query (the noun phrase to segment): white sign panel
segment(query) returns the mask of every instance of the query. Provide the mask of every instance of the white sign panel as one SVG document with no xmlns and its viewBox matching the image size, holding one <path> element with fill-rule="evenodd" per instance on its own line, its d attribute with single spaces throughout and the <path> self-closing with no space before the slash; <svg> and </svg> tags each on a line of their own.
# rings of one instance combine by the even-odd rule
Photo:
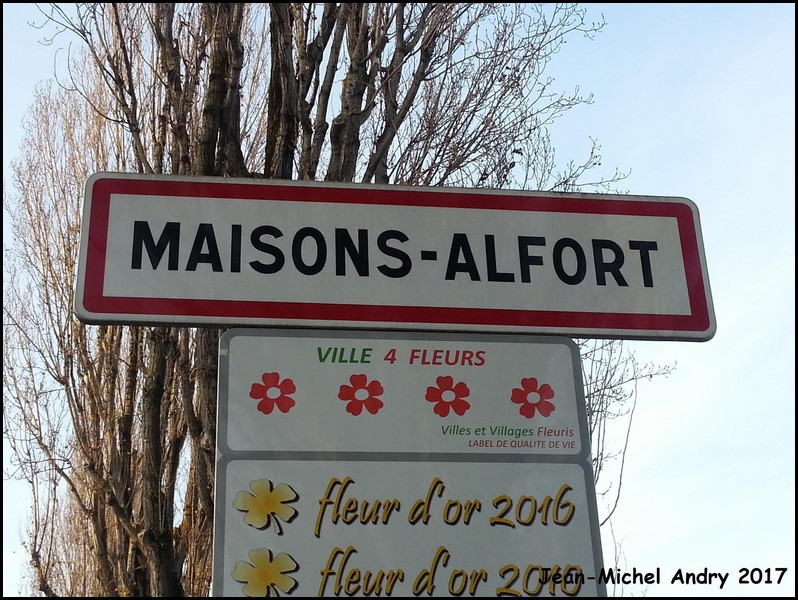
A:
<svg viewBox="0 0 798 600">
<path fill-rule="evenodd" d="M 229 596 L 418 596 L 596 596 L 599 592 L 596 549 L 592 538 L 590 488 L 583 466 L 575 464 L 517 463 L 448 463 L 444 465 L 406 461 L 282 461 L 235 460 L 219 466 L 223 476 L 216 497 L 225 509 L 215 531 L 214 595 Z"/>
<path fill-rule="evenodd" d="M 706 340 L 713 336 L 715 327 L 696 206 L 686 199 L 577 194 L 558 194 L 271 181 L 96 174 L 87 184 L 76 307 L 77 316 L 88 323 L 120 322 L 343 327 L 549 333 L 577 336 Z"/>
<path fill-rule="evenodd" d="M 443 333 L 236 329 L 224 333 L 220 343 L 218 446 L 214 548 L 214 595 L 385 596 L 603 595 L 602 561 L 578 348 L 566 338 Z"/>
<path fill-rule="evenodd" d="M 221 350 L 229 353 L 223 411 L 227 427 L 218 432 L 223 451 L 319 451 L 548 454 L 577 456 L 586 448 L 580 436 L 579 407 L 584 404 L 576 345 L 564 338 L 536 338 L 532 345 L 528 338 L 448 336 L 433 340 L 420 334 L 379 334 L 366 336 L 351 332 L 292 335 L 281 333 L 265 338 L 256 330 L 239 330 Z"/>
</svg>

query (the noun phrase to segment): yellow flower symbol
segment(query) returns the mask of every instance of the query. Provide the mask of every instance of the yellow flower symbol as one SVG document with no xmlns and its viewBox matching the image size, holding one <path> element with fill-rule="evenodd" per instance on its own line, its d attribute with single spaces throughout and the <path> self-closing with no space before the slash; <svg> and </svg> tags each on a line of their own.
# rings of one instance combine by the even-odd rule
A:
<svg viewBox="0 0 798 600">
<path fill-rule="evenodd" d="M 286 503 L 295 501 L 299 496 L 288 484 L 282 483 L 275 487 L 270 480 L 255 480 L 250 482 L 250 488 L 254 494 L 241 489 L 237 494 L 232 506 L 247 513 L 244 517 L 244 521 L 251 526 L 258 529 L 264 529 L 272 523 L 279 536 L 283 533 L 279 520 L 289 523 L 296 515 L 297 511 Z"/>
<path fill-rule="evenodd" d="M 269 549 L 263 548 L 249 551 L 249 558 L 250 562 L 238 561 L 232 573 L 232 577 L 237 581 L 246 584 L 243 589 L 243 595 L 250 597 L 266 597 L 278 595 L 278 589 L 285 593 L 290 593 L 297 585 L 296 579 L 285 574 L 298 570 L 299 566 L 289 554 L 281 553 L 274 557 Z"/>
</svg>

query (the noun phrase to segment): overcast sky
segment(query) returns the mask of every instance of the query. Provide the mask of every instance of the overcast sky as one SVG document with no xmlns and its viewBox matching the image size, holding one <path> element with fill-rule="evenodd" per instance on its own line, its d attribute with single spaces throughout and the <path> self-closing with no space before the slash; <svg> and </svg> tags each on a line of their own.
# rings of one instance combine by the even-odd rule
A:
<svg viewBox="0 0 798 600">
<path fill-rule="evenodd" d="M 628 570 L 662 571 L 661 585 L 627 585 L 624 595 L 673 596 L 795 596 L 795 4 L 590 4 L 589 18 L 607 20 L 605 30 L 592 41 L 572 39 L 552 63 L 550 73 L 565 91 L 575 85 L 594 94 L 595 103 L 572 110 L 553 129 L 558 156 L 578 159 L 588 150 L 591 136 L 600 142 L 607 175 L 617 168 L 631 172 L 621 187 L 632 194 L 687 197 L 698 205 L 718 330 L 710 342 L 630 342 L 640 361 L 677 364 L 672 376 L 641 385 L 621 501 L 612 529 Z M 37 44 L 41 34 L 25 24 L 37 17 L 34 6 L 3 4 L 3 140 L 4 187 L 8 187 L 8 163 L 18 152 L 21 136 L 18 126 L 29 105 L 34 84 L 51 76 L 54 50 Z M 19 486 L 3 482 L 3 596 L 17 595 L 24 560 L 19 541 L 20 523 L 28 507 L 20 502 Z M 683 586 L 669 582 L 676 569 L 729 573 L 726 586 Z M 742 569 L 769 569 L 773 583 L 740 584 Z M 606 565 L 612 564 L 613 544 L 607 528 L 603 532 Z M 777 567 L 789 569 L 780 584 L 775 583 Z"/>
</svg>

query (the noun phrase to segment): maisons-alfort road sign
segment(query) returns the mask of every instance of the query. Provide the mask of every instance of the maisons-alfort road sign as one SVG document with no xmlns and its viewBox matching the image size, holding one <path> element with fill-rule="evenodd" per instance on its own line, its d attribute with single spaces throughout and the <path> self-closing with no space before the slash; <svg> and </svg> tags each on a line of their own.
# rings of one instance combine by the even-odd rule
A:
<svg viewBox="0 0 798 600">
<path fill-rule="evenodd" d="M 86 188 L 75 311 L 87 323 L 174 323 L 223 326 L 234 325 L 509 332 L 638 339 L 710 340 L 715 324 L 697 209 L 691 201 L 681 198 L 389 186 L 99 173 L 89 178 Z"/>
</svg>

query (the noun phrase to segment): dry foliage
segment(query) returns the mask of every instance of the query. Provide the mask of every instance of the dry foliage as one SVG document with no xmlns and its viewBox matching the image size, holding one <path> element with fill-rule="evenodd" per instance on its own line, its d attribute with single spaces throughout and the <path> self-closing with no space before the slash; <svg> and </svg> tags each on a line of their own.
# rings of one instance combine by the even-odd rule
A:
<svg viewBox="0 0 798 600">
<path fill-rule="evenodd" d="M 371 182 L 393 184 L 558 190 L 609 189 L 623 174 L 587 183 L 584 178 L 600 161 L 596 145 L 587 158 L 558 172 L 546 125 L 591 97 L 555 91 L 545 68 L 568 36 L 597 33 L 603 25 L 585 22 L 585 10 L 574 5 L 523 5 L 423 3 L 121 4 L 79 4 L 73 12 L 56 3 L 43 11 L 46 23 L 77 41 L 67 73 L 58 73 L 58 85 L 39 87 L 26 122 L 22 156 L 13 167 L 13 191 L 3 196 L 12 217 L 17 243 L 5 251 L 3 386 L 4 437 L 12 448 L 16 476 L 29 481 L 34 501 L 28 544 L 34 593 L 49 596 L 202 596 L 210 592 L 218 330 L 171 327 L 88 326 L 75 320 L 72 309 L 83 188 L 90 174 L 100 171 Z M 639 367 L 620 342 L 584 342 L 585 375 L 597 477 L 624 448 L 607 447 L 606 427 L 616 417 L 630 419 L 635 381 L 663 370 Z M 621 476 L 616 470 L 601 492 L 619 493 Z"/>
</svg>

